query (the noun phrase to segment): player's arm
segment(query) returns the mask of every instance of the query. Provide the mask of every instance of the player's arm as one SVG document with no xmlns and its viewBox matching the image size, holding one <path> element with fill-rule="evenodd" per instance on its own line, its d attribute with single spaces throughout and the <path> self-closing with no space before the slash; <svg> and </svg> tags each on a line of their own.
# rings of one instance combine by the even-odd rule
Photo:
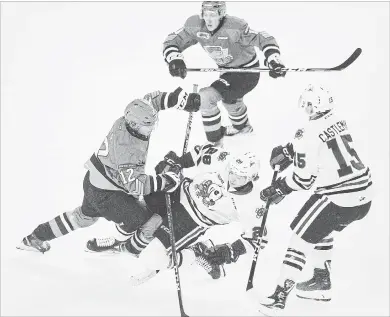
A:
<svg viewBox="0 0 390 317">
<path fill-rule="evenodd" d="M 148 175 L 138 171 L 137 168 L 132 168 L 124 167 L 119 169 L 119 173 L 121 177 L 122 183 L 130 195 L 140 196 L 141 195 L 147 195 L 156 192 L 162 191 L 170 193 L 174 191 L 180 185 L 181 179 L 181 174 L 177 171 L 170 171 L 158 174 L 156 176 Z"/>
<path fill-rule="evenodd" d="M 182 52 L 189 47 L 196 44 L 198 42 L 196 38 L 196 30 L 199 18 L 200 17 L 195 16 L 191 16 L 185 23 L 183 27 L 177 31 L 169 34 L 165 40 L 163 44 L 163 54 L 165 62 L 169 65 L 169 71 L 172 76 L 177 77 L 185 78 L 187 73 L 186 66 Z"/>
<path fill-rule="evenodd" d="M 210 143 L 205 143 L 207 144 L 201 146 L 197 145 L 183 156 L 179 157 L 175 152 L 171 151 L 165 156 L 163 160 L 158 163 L 155 168 L 156 173 L 159 173 L 165 170 L 169 167 L 172 167 L 176 165 L 182 168 L 189 168 L 203 164 L 204 165 L 211 165 L 219 161 L 224 161 L 229 154 L 229 152 L 224 151 Z"/>
<path fill-rule="evenodd" d="M 188 93 L 179 86 L 175 91 L 171 92 L 165 92 L 155 91 L 147 94 L 143 98 L 150 101 L 156 111 L 165 110 L 170 108 L 192 112 L 197 112 L 200 107 L 200 95 L 197 93 Z"/>
<path fill-rule="evenodd" d="M 313 185 L 317 177 L 318 171 L 318 167 L 317 163 L 318 157 L 318 144 L 308 135 L 304 136 L 300 136 L 300 139 L 294 141 L 294 146 L 293 169 L 287 176 L 283 178 L 279 177 L 274 184 L 264 189 L 260 192 L 260 197 L 264 202 L 271 198 L 271 203 L 278 203 L 287 195 L 294 191 L 301 190 L 309 190 Z"/>
<path fill-rule="evenodd" d="M 274 78 L 280 77 L 284 77 L 286 73 L 285 71 L 281 71 L 280 69 L 285 67 L 280 58 L 280 49 L 278 44 L 275 38 L 271 35 L 264 31 L 259 32 L 259 31 L 252 30 L 245 21 L 240 28 L 240 32 L 239 43 L 243 46 L 256 46 L 263 52 L 265 59 L 264 64 L 270 68 L 270 76 Z"/>
</svg>

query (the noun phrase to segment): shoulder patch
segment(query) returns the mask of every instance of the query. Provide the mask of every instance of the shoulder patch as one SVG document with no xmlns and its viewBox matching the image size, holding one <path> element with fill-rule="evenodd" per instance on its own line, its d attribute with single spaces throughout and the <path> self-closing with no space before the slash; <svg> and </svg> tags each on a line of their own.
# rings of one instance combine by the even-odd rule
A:
<svg viewBox="0 0 390 317">
<path fill-rule="evenodd" d="M 271 37 L 267 32 L 263 31 L 259 33 L 261 34 L 260 35 L 264 37 L 265 38 L 271 38 Z"/>
<path fill-rule="evenodd" d="M 303 137 L 304 129 L 298 129 L 296 133 L 294 138 L 297 139 L 301 139 Z"/>
<path fill-rule="evenodd" d="M 229 153 L 225 151 L 224 151 L 220 153 L 217 159 L 219 161 L 224 161 L 228 155 Z"/>
</svg>

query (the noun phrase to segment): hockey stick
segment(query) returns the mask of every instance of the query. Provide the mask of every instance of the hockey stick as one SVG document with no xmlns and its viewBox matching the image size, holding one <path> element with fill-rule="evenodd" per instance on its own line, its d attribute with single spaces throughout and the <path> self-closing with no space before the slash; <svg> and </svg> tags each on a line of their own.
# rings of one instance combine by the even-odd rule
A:
<svg viewBox="0 0 390 317">
<path fill-rule="evenodd" d="M 282 71 L 291 72 L 322 72 L 339 71 L 343 70 L 349 66 L 359 57 L 362 52 L 362 48 L 357 48 L 350 57 L 341 64 L 335 67 L 329 68 L 282 68 Z M 223 72 L 246 73 L 251 73 L 268 72 L 271 70 L 268 68 L 247 68 L 249 69 L 243 68 L 187 68 L 187 71 L 198 72 Z"/>
<path fill-rule="evenodd" d="M 265 208 L 260 228 L 259 236 L 256 243 L 256 247 L 252 261 L 250 272 L 247 283 L 246 291 L 247 291 L 253 288 L 253 280 L 255 272 L 258 256 L 261 246 L 262 239 L 264 232 L 266 221 L 270 204 L 271 201 L 268 198 Z M 279 165 L 276 165 L 274 171 L 272 181 L 271 183 L 272 185 L 275 181 L 280 168 Z"/>
<path fill-rule="evenodd" d="M 175 275 L 176 284 L 179 303 L 181 316 L 184 317 L 188 317 L 184 310 L 182 298 L 180 278 L 177 260 L 177 253 L 176 249 L 174 232 L 173 221 L 173 217 L 172 213 L 171 202 L 169 194 L 166 194 L 166 202 L 168 219 L 169 227 L 169 231 L 171 246 L 171 255 L 173 260 Z M 192 119 L 193 117 L 192 112 L 190 112 L 186 130 L 185 140 L 183 148 L 183 155 L 186 153 L 192 124 Z M 193 89 L 196 94 L 197 91 L 197 85 L 194 84 L 194 88 Z"/>
</svg>

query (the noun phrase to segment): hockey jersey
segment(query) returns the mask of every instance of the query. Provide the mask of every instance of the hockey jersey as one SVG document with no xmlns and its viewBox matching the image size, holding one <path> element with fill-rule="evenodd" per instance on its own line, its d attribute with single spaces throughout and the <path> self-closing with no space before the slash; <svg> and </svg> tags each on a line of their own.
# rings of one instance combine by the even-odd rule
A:
<svg viewBox="0 0 390 317">
<path fill-rule="evenodd" d="M 237 220 L 241 225 L 243 233 L 242 239 L 256 239 L 253 235 L 254 231 L 254 227 L 260 226 L 260 220 L 264 207 L 262 202 L 258 196 L 259 190 L 256 183 L 250 192 L 243 194 L 228 185 L 228 164 L 229 160 L 233 155 L 224 149 L 215 147 L 211 144 L 207 144 L 201 147 L 197 146 L 183 157 L 185 166 L 190 167 L 194 165 L 202 165 L 202 172 L 191 179 L 186 178 L 181 185 L 180 202 L 186 209 L 192 218 L 199 226 L 208 228 L 217 225 L 225 225 Z"/>
<path fill-rule="evenodd" d="M 346 120 L 338 118 L 333 109 L 309 121 L 306 127 L 298 130 L 293 141 L 294 153 L 294 162 L 293 173 L 287 176 L 286 181 L 289 186 L 294 190 L 309 189 L 315 184 L 315 193 L 328 195 L 330 199 L 339 205 L 346 207 L 360 205 L 369 202 L 372 198 L 371 187 L 372 183 L 370 169 L 363 163 L 354 147 L 353 143 L 352 134 L 348 127 Z"/>
<path fill-rule="evenodd" d="M 146 195 L 155 191 L 155 176 L 145 174 L 145 167 L 147 156 L 149 143 L 149 139 L 135 133 L 127 128 L 126 122 L 124 117 L 120 117 L 115 122 L 99 148 L 84 165 L 89 171 L 91 184 L 98 188 L 109 190 L 120 190 L 132 195 L 136 196 Z M 171 93 L 155 91 L 146 95 L 144 98 L 149 101 L 157 112 L 166 109 L 173 107 L 182 101 Z M 185 95 L 181 94 L 183 99 L 188 99 Z"/>
<path fill-rule="evenodd" d="M 221 22 L 218 28 L 212 32 L 208 31 L 204 21 L 197 14 L 187 19 L 185 23 L 184 27 L 175 32 L 168 35 L 163 44 L 163 54 L 166 62 L 170 62 L 170 54 L 176 54 L 183 51 L 194 44 L 199 43 L 202 47 L 215 62 L 220 67 L 226 68 L 239 67 L 251 67 L 258 66 L 259 59 L 254 48 L 256 46 L 261 50 L 266 58 L 275 53 L 280 53 L 278 45 L 274 37 L 265 32 L 258 32 L 250 29 L 246 21 L 233 16 L 226 15 Z"/>
</svg>

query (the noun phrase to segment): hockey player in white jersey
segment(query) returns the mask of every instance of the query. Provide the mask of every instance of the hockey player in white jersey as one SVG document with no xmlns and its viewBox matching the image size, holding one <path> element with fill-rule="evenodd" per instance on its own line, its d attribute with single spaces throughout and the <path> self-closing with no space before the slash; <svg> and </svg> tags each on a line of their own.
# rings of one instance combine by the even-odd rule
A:
<svg viewBox="0 0 390 317">
<path fill-rule="evenodd" d="M 321 87 L 310 85 L 299 98 L 299 106 L 309 117 L 308 124 L 302 129 L 298 130 L 292 143 L 274 148 L 271 155 L 271 166 L 280 165 L 281 171 L 294 164 L 292 171 L 283 178 L 278 178 L 274 184 L 260 191 L 260 198 L 266 202 L 269 198 L 272 203 L 278 203 L 286 196 L 298 190 L 309 190 L 314 187 L 314 192 L 301 209 L 291 224 L 292 234 L 290 244 L 285 255 L 277 285 L 273 294 L 260 300 L 260 311 L 266 314 L 271 314 L 278 309 L 284 309 L 288 295 L 296 285 L 297 297 L 326 301 L 331 299 L 331 272 L 330 268 L 333 243 L 335 235 L 353 222 L 364 218 L 370 209 L 372 197 L 372 184 L 370 171 L 357 154 L 352 142 L 352 133 L 349 129 L 345 119 L 337 117 L 334 109 L 334 101 L 332 96 L 328 91 Z M 315 265 L 312 278 L 304 282 L 296 283 L 306 262 L 306 256 L 310 257 Z"/>
<path fill-rule="evenodd" d="M 258 229 L 255 221 L 260 222 L 262 202 L 258 200 L 257 195 L 258 191 L 254 190 L 254 183 L 258 178 L 260 164 L 255 154 L 249 152 L 235 156 L 223 149 L 207 144 L 203 146 L 197 146 L 191 151 L 179 158 L 174 152 L 168 153 L 164 160 L 156 166 L 156 174 L 167 168 L 167 164 L 170 168 L 187 168 L 197 165 L 201 165 L 203 171 L 192 178 L 184 178 L 179 189 L 171 194 L 172 209 L 178 260 L 179 265 L 196 263 L 200 265 L 215 279 L 221 276 L 220 264 L 234 262 L 243 254 L 253 247 L 253 241 L 257 239 Z M 172 267 L 171 249 L 167 216 L 165 216 L 162 225 L 155 233 L 155 238 L 140 254 L 140 258 L 151 273 Z M 234 221 L 240 221 L 243 225 L 243 234 L 241 238 L 231 244 L 228 243 L 210 248 L 212 244 L 201 242 L 189 247 L 212 226 L 228 224 Z M 155 193 L 144 197 L 147 206 L 152 212 L 160 214 L 166 213 L 166 203 L 164 194 Z M 121 246 L 122 251 L 131 251 L 124 242 Z M 208 248 L 207 256 L 206 258 L 204 252 Z M 254 194 L 253 200 L 248 196 Z"/>
</svg>

